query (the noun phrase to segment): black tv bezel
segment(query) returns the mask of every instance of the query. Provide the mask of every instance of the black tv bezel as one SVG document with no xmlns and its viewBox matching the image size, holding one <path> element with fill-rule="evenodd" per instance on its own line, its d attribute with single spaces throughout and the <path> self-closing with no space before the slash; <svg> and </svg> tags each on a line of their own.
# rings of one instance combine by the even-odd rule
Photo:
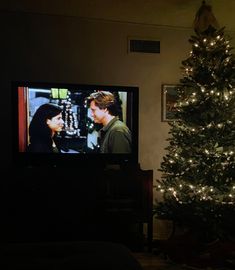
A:
<svg viewBox="0 0 235 270">
<path fill-rule="evenodd" d="M 136 86 L 129 86 L 94 84 L 65 83 L 61 83 L 21 81 L 14 81 L 12 84 L 12 131 L 13 144 L 12 162 L 14 166 L 25 167 L 37 166 L 41 167 L 74 167 L 90 165 L 105 165 L 114 164 L 123 165 L 130 164 L 134 165 L 138 164 L 138 153 L 139 149 L 138 145 L 139 125 L 139 88 Z M 100 89 L 114 91 L 125 91 L 133 93 L 132 112 L 132 147 L 133 151 L 129 154 L 103 154 L 97 153 L 75 154 L 65 154 L 67 153 L 60 154 L 36 153 L 20 152 L 18 143 L 19 139 L 18 105 L 18 87 L 28 87 L 49 88 L 53 87 L 64 88 L 80 88 L 81 90 Z"/>
</svg>

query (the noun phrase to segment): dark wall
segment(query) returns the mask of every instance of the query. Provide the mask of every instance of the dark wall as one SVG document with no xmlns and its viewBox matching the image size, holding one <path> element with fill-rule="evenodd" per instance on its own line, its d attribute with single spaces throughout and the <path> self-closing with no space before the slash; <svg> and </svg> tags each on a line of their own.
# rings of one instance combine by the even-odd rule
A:
<svg viewBox="0 0 235 270">
<path fill-rule="evenodd" d="M 122 82 L 115 83 L 110 75 L 110 66 L 118 67 L 115 63 L 116 56 L 110 48 L 117 42 L 109 37 L 115 30 L 115 25 L 111 27 L 109 25 L 102 22 L 96 25 L 95 23 L 73 17 L 11 12 L 0 12 L 0 30 L 1 40 L 0 44 L 1 58 L 1 78 L 0 82 L 1 98 L 0 114 L 2 127 L 1 138 L 1 153 L 4 158 L 4 166 L 10 164 L 11 156 L 11 136 L 14 136 L 11 131 L 11 111 L 12 107 L 11 92 L 11 81 L 49 82 L 101 84 L 122 84 Z"/>
</svg>

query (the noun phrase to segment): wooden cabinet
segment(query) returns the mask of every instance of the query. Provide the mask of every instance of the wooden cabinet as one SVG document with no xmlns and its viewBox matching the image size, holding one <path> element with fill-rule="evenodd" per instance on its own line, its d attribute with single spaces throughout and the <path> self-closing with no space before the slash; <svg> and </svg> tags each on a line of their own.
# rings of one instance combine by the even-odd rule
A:
<svg viewBox="0 0 235 270">
<path fill-rule="evenodd" d="M 141 240 L 137 241 L 137 238 L 143 236 L 143 225 L 146 224 L 147 230 L 146 239 L 141 239 L 147 242 L 150 249 L 152 238 L 152 206 L 153 170 L 142 170 L 137 166 L 130 166 L 122 167 L 116 166 L 99 168 L 94 166 L 78 168 L 18 168 L 17 177 L 11 177 L 4 181 L 4 185 L 2 190 L 4 203 L 4 217 L 2 220 L 5 227 L 3 238 L 8 241 L 25 241 L 67 241 L 90 240 L 103 240 L 121 242 L 131 247 L 140 244 Z"/>
</svg>

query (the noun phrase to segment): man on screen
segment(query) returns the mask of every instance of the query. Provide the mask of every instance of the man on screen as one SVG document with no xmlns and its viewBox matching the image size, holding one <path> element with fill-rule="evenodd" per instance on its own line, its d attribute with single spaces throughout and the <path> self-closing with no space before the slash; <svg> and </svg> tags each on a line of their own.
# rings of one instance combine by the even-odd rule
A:
<svg viewBox="0 0 235 270">
<path fill-rule="evenodd" d="M 87 99 L 90 105 L 91 115 L 93 118 L 95 123 L 102 124 L 103 127 L 100 129 L 99 133 L 100 153 L 131 153 L 131 133 L 128 127 L 121 121 L 120 121 L 118 116 L 120 109 L 114 96 L 111 92 L 105 91 L 99 91 L 91 94 Z"/>
</svg>

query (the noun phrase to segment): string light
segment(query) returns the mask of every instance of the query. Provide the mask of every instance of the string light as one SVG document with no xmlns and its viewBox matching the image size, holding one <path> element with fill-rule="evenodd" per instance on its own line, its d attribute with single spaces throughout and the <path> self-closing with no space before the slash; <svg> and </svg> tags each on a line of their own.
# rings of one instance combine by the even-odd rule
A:
<svg viewBox="0 0 235 270">
<path fill-rule="evenodd" d="M 234 185 L 232 188 L 232 190 L 228 191 L 228 193 L 221 194 L 217 193 L 219 194 L 216 193 L 214 188 L 210 186 L 199 186 L 196 190 L 195 188 L 192 184 L 189 185 L 180 183 L 179 186 L 179 187 L 181 190 L 186 187 L 188 187 L 194 192 L 191 194 L 191 198 L 189 195 L 189 201 L 191 201 L 194 196 L 199 196 L 199 200 L 205 200 L 203 201 L 209 200 L 213 200 L 218 203 L 227 204 L 234 204 L 234 203 L 233 199 L 235 194 L 230 191 L 233 191 L 234 193 L 235 187 Z M 174 187 L 170 187 L 166 190 L 160 187 L 162 186 L 158 185 L 159 188 L 161 193 L 162 193 L 169 191 L 174 196 L 176 200 L 181 202 L 182 203 L 187 203 L 187 201 L 183 201 L 178 197 L 178 193 L 176 189 Z M 230 198 L 230 201 L 228 202 L 226 198 Z M 207 193 L 210 192 L 210 194 Z M 214 194 L 211 193 L 215 192 L 214 193 Z"/>
</svg>

